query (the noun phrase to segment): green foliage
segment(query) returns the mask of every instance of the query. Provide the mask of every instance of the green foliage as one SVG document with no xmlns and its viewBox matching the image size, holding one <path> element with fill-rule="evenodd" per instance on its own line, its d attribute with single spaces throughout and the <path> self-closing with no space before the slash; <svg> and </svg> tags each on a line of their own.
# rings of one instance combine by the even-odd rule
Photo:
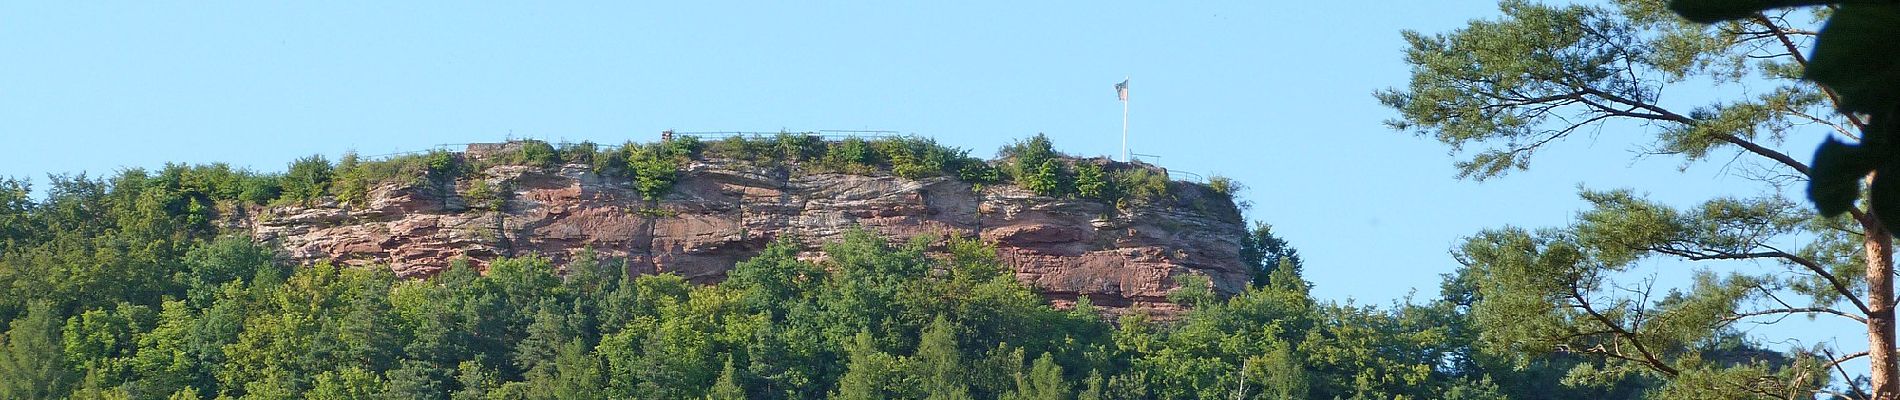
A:
<svg viewBox="0 0 1900 400">
<path fill-rule="evenodd" d="M 584 141 L 579 143 L 563 143 L 556 150 L 555 158 L 559 159 L 572 164 L 593 165 L 597 154 L 600 150 L 598 145 L 590 141 Z"/>
<path fill-rule="evenodd" d="M 593 167 L 595 172 L 604 176 L 627 176 L 628 160 L 624 144 L 621 148 L 615 149 L 605 149 L 596 154 L 593 158 Z"/>
<path fill-rule="evenodd" d="M 1043 161 L 1034 169 L 1025 171 L 1023 175 L 1018 178 L 1018 183 L 1024 187 L 1038 194 L 1048 196 L 1059 196 L 1064 194 L 1063 180 L 1064 176 L 1061 162 L 1056 159 L 1048 159 Z"/>
<path fill-rule="evenodd" d="M 512 141 L 503 151 L 487 155 L 479 162 L 468 162 L 455 153 L 438 150 L 367 161 L 347 152 L 339 163 L 319 174 L 310 172 L 322 156 L 300 161 L 294 174 L 279 176 L 244 175 L 231 191 L 246 201 L 259 203 L 280 197 L 304 203 L 329 194 L 346 205 L 363 206 L 372 189 L 390 184 L 461 186 L 454 182 L 465 178 L 481 179 L 479 173 L 492 165 L 522 165 L 545 168 L 564 163 L 586 164 L 602 175 L 627 179 L 644 198 L 655 201 L 669 193 L 680 177 L 680 167 L 705 156 L 775 167 L 797 165 L 805 171 L 868 174 L 883 172 L 910 179 L 950 176 L 980 187 L 1010 180 L 1044 196 L 1076 196 L 1118 203 L 1123 197 L 1116 180 L 1129 174 L 1118 170 L 1115 176 L 1097 164 L 1072 167 L 1073 162 L 1053 150 L 1046 136 L 1039 135 L 1003 149 L 1009 158 L 999 167 L 970 156 L 968 150 L 941 145 L 932 139 L 912 137 L 850 138 L 830 143 L 816 136 L 785 133 L 770 137 L 735 136 L 707 143 L 688 135 L 664 143 L 629 144 L 606 150 L 592 143 L 564 144 L 558 148 L 537 140 Z M 1148 200 L 1166 193 L 1167 177 L 1151 171 L 1134 177 L 1158 181 L 1141 188 L 1139 200 Z M 496 208 L 480 187 L 469 184 L 462 195 L 476 207 Z"/>
<path fill-rule="evenodd" d="M 1013 179 L 1022 179 L 1026 176 L 1034 174 L 1039 167 L 1046 161 L 1060 158 L 1061 154 L 1054 152 L 1052 143 L 1045 134 L 1040 133 L 1027 139 L 1019 140 L 998 150 L 999 156 L 1006 160 L 1004 172 Z"/>
<path fill-rule="evenodd" d="M 22 317 L 11 322 L 5 335 L 0 335 L 0 397 L 19 399 L 50 399 L 63 397 L 75 382 L 76 378 L 62 349 L 60 317 L 47 302 L 35 302 Z"/>
<path fill-rule="evenodd" d="M 557 149 L 552 145 L 544 141 L 532 139 L 522 139 L 508 141 L 497 151 L 485 156 L 480 165 L 473 166 L 472 170 L 479 171 L 493 165 L 514 165 L 527 166 L 546 169 L 571 161 L 565 158 L 574 154 L 566 149 Z M 593 159 L 590 155 L 584 158 Z"/>
<path fill-rule="evenodd" d="M 829 146 L 824 156 L 822 164 L 830 168 L 846 172 L 862 172 L 870 166 L 875 164 L 875 159 L 871 158 L 874 154 L 866 141 L 856 138 L 848 138 Z"/>
<path fill-rule="evenodd" d="M 1726 146 L 1767 156 L 1757 142 L 1777 140 L 1798 121 L 1816 118 L 1829 125 L 1845 121 L 1827 111 L 1827 98 L 1810 87 L 1791 85 L 1778 87 L 1751 98 L 1710 99 L 1714 106 L 1680 111 L 1657 103 L 1664 88 L 1694 78 L 1729 84 L 1757 72 L 1769 78 L 1783 77 L 1782 69 L 1798 68 L 1776 34 L 1740 35 L 1748 31 L 1787 32 L 1799 23 L 1780 16 L 1710 28 L 1674 18 L 1656 1 L 1620 1 L 1613 8 L 1593 5 L 1550 5 L 1504 0 L 1501 19 L 1476 21 L 1454 32 L 1432 35 L 1406 31 L 1406 61 L 1414 66 L 1410 87 L 1380 91 L 1380 100 L 1401 114 L 1388 125 L 1437 139 L 1460 151 L 1477 146 L 1487 147 L 1457 164 L 1463 177 L 1485 179 L 1528 167 L 1531 157 L 1544 146 L 1612 120 L 1623 119 L 1657 124 L 1661 128 L 1651 149 L 1697 161 Z M 1631 108 L 1646 110 L 1640 113 L 1622 112 Z"/>
<path fill-rule="evenodd" d="M 1860 276 L 1889 274 L 1891 261 L 1862 256 L 1893 246 L 1879 232 L 1887 211 L 1900 215 L 1900 184 L 1889 183 L 1891 115 L 1900 101 L 1893 88 L 1896 5 L 1811 1 L 1625 0 L 1606 5 L 1502 1 L 1502 15 L 1441 34 L 1406 33 L 1406 60 L 1413 68 L 1409 87 L 1379 92 L 1380 100 L 1400 113 L 1391 126 L 1436 139 L 1459 151 L 1482 148 L 1458 163 L 1462 176 L 1483 179 L 1526 168 L 1536 151 L 1581 132 L 1640 124 L 1656 132 L 1650 153 L 1678 155 L 1688 164 L 1732 150 L 1767 174 L 1809 178 L 1808 194 L 1823 218 L 1799 209 L 1772 192 L 1760 198 L 1718 198 L 1682 209 L 1644 199 L 1628 191 L 1584 192 L 1591 207 L 1568 226 L 1537 230 L 1501 227 L 1472 236 L 1457 254 L 1466 267 L 1447 282 L 1451 301 L 1468 306 L 1481 351 L 1515 363 L 1523 377 L 1565 376 L 1564 385 L 1614 395 L 1642 392 L 1660 398 L 1744 397 L 1726 387 L 1745 387 L 1766 398 L 1821 388 L 1811 360 L 1842 353 L 1827 345 L 1781 353 L 1730 340 L 1738 324 L 1783 322 L 1782 317 L 1842 315 L 1864 322 L 1885 318 L 1861 302 L 1861 292 L 1888 293 L 1891 287 L 1865 284 Z M 1725 260 L 1758 260 L 1744 268 L 1696 271 L 1691 283 L 1669 287 L 1636 277 L 1641 264 L 1663 262 L 1717 264 Z M 1825 136 L 1811 166 L 1778 151 L 1782 139 L 1799 134 Z M 1709 83 L 1722 92 L 1750 95 L 1661 100 L 1676 87 L 1707 88 Z M 1875 175 L 1868 206 L 1860 210 L 1861 181 Z M 1494 382 L 1501 393 L 1525 390 L 1501 373 Z M 1839 142 L 1833 134 L 1860 131 L 1857 143 Z M 1892 377 L 1876 377 L 1873 385 L 1892 392 Z M 1829 20 L 1817 34 L 1807 27 L 1820 18 Z M 1469 392 L 1480 396 L 1492 388 L 1474 384 Z M 1765 9 L 1831 4 L 1769 13 Z M 1755 268 L 1769 263 L 1783 268 L 1771 272 Z M 1478 356 L 1475 363 L 1506 363 Z M 1698 108 L 1678 108 L 1677 104 L 1707 104 Z M 1671 10 L 1701 23 L 1679 19 Z M 1831 218 L 1852 211 L 1854 218 Z"/>
<path fill-rule="evenodd" d="M 968 386 L 966 382 L 967 368 L 962 360 L 962 352 L 958 347 L 955 329 L 944 317 L 938 316 L 924 330 L 920 338 L 915 353 L 909 360 L 918 374 L 921 381 L 920 389 L 934 398 L 947 399 L 970 399 Z"/>
<path fill-rule="evenodd" d="M 450 184 L 467 173 L 473 172 L 473 168 L 465 165 L 457 154 L 442 150 L 432 150 L 427 152 L 394 156 L 380 160 L 361 160 L 353 153 L 346 153 L 336 167 L 333 191 L 339 201 L 349 205 L 361 206 L 367 201 L 368 190 L 388 184 L 397 183 L 412 185 L 430 183 Z"/>
<path fill-rule="evenodd" d="M 312 389 L 303 395 L 308 399 L 336 400 L 359 399 L 370 398 L 383 393 L 384 383 L 382 378 L 374 373 L 361 368 L 352 366 L 338 370 L 326 371 L 316 377 Z"/>
<path fill-rule="evenodd" d="M 358 156 L 352 151 L 344 154 L 335 167 L 335 177 L 332 190 L 340 203 L 351 205 L 360 205 L 366 201 L 368 187 L 371 183 L 362 177 Z"/>
<path fill-rule="evenodd" d="M 1233 179 L 1223 176 L 1216 175 L 1208 178 L 1207 183 L 1207 187 L 1215 193 L 1225 197 L 1232 198 L 1237 196 L 1239 191 L 1243 190 L 1245 187 Z"/>
<path fill-rule="evenodd" d="M 745 390 L 739 385 L 739 373 L 734 364 L 732 358 L 728 356 L 719 377 L 707 395 L 706 400 L 746 400 Z"/>
<path fill-rule="evenodd" d="M 431 176 L 436 176 L 449 177 L 455 175 L 459 164 L 458 157 L 453 153 L 442 150 L 431 150 L 423 155 L 422 162 Z"/>
<path fill-rule="evenodd" d="M 11 177 L 0 177 L 0 242 L 14 243 L 30 239 L 31 237 L 39 234 L 39 230 L 30 214 L 35 205 L 31 197 L 30 181 Z"/>
<path fill-rule="evenodd" d="M 1212 303 L 1217 298 L 1211 287 L 1211 281 L 1207 276 L 1187 274 L 1182 274 L 1172 277 L 1176 288 L 1168 293 L 1169 300 L 1175 303 L 1194 307 Z"/>
<path fill-rule="evenodd" d="M 1694 386 L 1733 384 L 1702 381 L 1720 376 L 1758 383 L 1766 390 L 1784 392 L 1808 390 L 1824 383 L 1804 377 L 1793 360 L 1814 356 L 1800 351 L 1789 355 L 1762 350 L 1750 343 L 1730 341 L 1730 321 L 1754 315 L 1781 315 L 1800 311 L 1776 311 L 1780 295 L 1761 293 L 1760 287 L 1792 287 L 1795 293 L 1836 300 L 1835 286 L 1779 274 L 1697 272 L 1688 290 L 1672 292 L 1655 302 L 1623 301 L 1619 272 L 1647 258 L 1683 254 L 1738 254 L 1765 248 L 1765 238 L 1792 233 L 1804 219 L 1796 206 L 1777 197 L 1754 199 L 1717 199 L 1691 210 L 1678 210 L 1640 198 L 1626 191 L 1583 193 L 1595 208 L 1580 214 L 1575 226 L 1534 232 L 1517 229 L 1490 230 L 1472 238 L 1460 249 L 1459 258 L 1472 261 L 1458 279 L 1470 280 L 1472 313 L 1482 330 L 1479 343 L 1495 353 L 1545 353 L 1563 349 L 1586 349 L 1582 353 L 1604 357 L 1603 365 L 1579 364 L 1570 373 L 1574 378 L 1642 374 L 1669 379 L 1658 393 L 1698 393 Z M 1739 352 L 1743 357 L 1723 359 Z"/>
<path fill-rule="evenodd" d="M 868 333 L 860 332 L 845 350 L 849 357 L 846 372 L 839 380 L 837 390 L 830 395 L 831 399 L 848 400 L 865 400 L 890 398 L 904 390 L 915 389 L 904 384 L 896 373 L 899 366 L 896 358 L 877 349 Z"/>
<path fill-rule="evenodd" d="M 1240 257 L 1242 262 L 1252 267 L 1254 274 L 1252 286 L 1261 287 L 1271 284 L 1271 278 L 1276 271 L 1284 269 L 1294 277 L 1303 276 L 1303 261 L 1300 257 L 1296 248 L 1292 247 L 1286 240 L 1274 234 L 1270 224 L 1256 221 L 1253 226 L 1241 240 Z M 1301 281 L 1302 286 L 1310 286 Z"/>
<path fill-rule="evenodd" d="M 1077 195 L 1086 198 L 1103 199 L 1109 197 L 1112 192 L 1107 176 L 1100 166 L 1093 164 L 1080 164 L 1076 169 L 1075 187 Z"/>
<path fill-rule="evenodd" d="M 972 160 L 963 165 L 957 172 L 957 176 L 962 180 L 976 185 L 980 189 L 981 185 L 986 185 L 1002 181 L 1003 178 L 999 169 L 985 162 L 977 160 Z"/>
<path fill-rule="evenodd" d="M 617 149 L 598 154 L 593 159 L 596 171 L 604 175 L 622 177 L 631 181 L 636 191 L 649 201 L 657 200 L 669 192 L 678 178 L 680 167 L 705 151 L 705 146 L 695 138 L 685 137 L 666 142 L 646 144 L 626 143 Z"/>
<path fill-rule="evenodd" d="M 1121 197 L 1122 206 L 1129 207 L 1144 204 L 1149 204 L 1171 199 L 1171 194 L 1168 189 L 1169 180 L 1164 174 L 1150 169 L 1142 168 L 1130 168 L 1118 170 L 1112 173 L 1113 186 Z"/>
<path fill-rule="evenodd" d="M 238 199 L 247 204 L 258 205 L 265 205 L 282 196 L 283 189 L 280 177 L 272 175 L 252 175 L 244 178 L 240 183 L 240 193 Z"/>
<path fill-rule="evenodd" d="M 981 163 L 967 155 L 967 150 L 952 148 L 940 145 L 932 139 L 909 137 L 880 139 L 871 143 L 878 154 L 878 158 L 889 164 L 892 173 L 901 177 L 913 179 L 944 175 L 959 175 L 964 163 Z"/>
<path fill-rule="evenodd" d="M 1028 400 L 1064 400 L 1072 398 L 1071 385 L 1065 379 L 1061 366 L 1056 363 L 1051 353 L 1044 353 L 1034 361 L 1027 376 L 1018 376 L 1016 390 L 1001 397 L 1005 399 Z"/>
<path fill-rule="evenodd" d="M 102 309 L 89 310 L 69 318 L 62 330 L 61 335 L 67 360 L 75 365 L 76 369 L 87 372 L 85 386 L 101 388 L 107 388 L 123 384 L 131 371 L 129 361 L 138 344 L 132 339 L 135 333 L 149 331 L 153 316 L 149 308 L 120 302 L 115 309 L 108 310 Z"/>
<path fill-rule="evenodd" d="M 313 155 L 293 161 L 280 181 L 285 198 L 302 203 L 307 203 L 327 194 L 332 176 L 333 171 L 332 166 L 327 159 L 320 155 Z"/>
<path fill-rule="evenodd" d="M 1065 194 L 1066 169 L 1061 159 L 1062 155 L 1055 152 L 1049 139 L 1042 133 L 1028 139 L 1019 141 L 1003 148 L 999 153 L 1005 160 L 1003 172 L 1019 185 L 1038 194 L 1048 196 L 1059 196 Z"/>
<path fill-rule="evenodd" d="M 720 140 L 706 143 L 704 153 L 706 157 L 744 161 L 767 166 L 779 166 L 818 161 L 825 157 L 829 145 L 817 136 L 782 132 L 770 138 L 741 136 L 730 136 Z"/>
<path fill-rule="evenodd" d="M 520 146 L 517 160 L 511 160 L 518 164 L 544 168 L 553 166 L 562 162 L 557 151 L 546 142 L 538 140 L 524 140 L 518 142 Z"/>
<path fill-rule="evenodd" d="M 471 179 L 462 195 L 470 207 L 492 210 L 501 210 L 505 208 L 508 193 L 510 193 L 505 183 L 498 185 L 489 184 L 486 179 Z M 495 186 L 504 186 L 499 188 Z"/>
<path fill-rule="evenodd" d="M 692 146 L 668 143 L 655 145 L 637 146 L 630 145 L 624 148 L 627 153 L 627 169 L 630 173 L 636 190 L 646 199 L 650 201 L 656 200 L 668 192 L 678 178 L 679 165 L 688 159 L 694 150 Z"/>
</svg>

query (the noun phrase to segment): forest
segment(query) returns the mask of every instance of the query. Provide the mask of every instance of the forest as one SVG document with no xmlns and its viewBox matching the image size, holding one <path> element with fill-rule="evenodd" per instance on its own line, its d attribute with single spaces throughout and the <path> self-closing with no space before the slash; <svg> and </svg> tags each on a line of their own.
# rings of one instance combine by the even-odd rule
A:
<svg viewBox="0 0 1900 400">
<path fill-rule="evenodd" d="M 401 279 L 379 266 L 289 265 L 270 243 L 257 243 L 220 217 L 248 208 L 347 198 L 384 180 L 428 180 L 432 174 L 464 174 L 484 166 L 436 152 L 379 160 L 302 158 L 282 173 L 255 173 L 218 164 L 173 164 L 154 172 L 130 169 L 109 178 L 57 175 L 39 200 L 20 179 L 3 180 L 5 251 L 0 257 L 0 318 L 10 321 L 0 339 L 0 398 L 500 398 L 975 398 L 1052 399 L 1328 398 L 1491 399 L 1707 398 L 1743 385 L 1767 398 L 1817 391 L 1832 383 L 1813 354 L 1779 352 L 1754 343 L 1725 323 L 1707 321 L 1662 343 L 1678 375 L 1660 375 L 1613 354 L 1563 350 L 1563 342 L 1525 342 L 1547 332 L 1524 331 L 1523 299 L 1496 286 L 1497 268 L 1525 269 L 1512 254 L 1551 245 L 1509 230 L 1476 236 L 1460 252 L 1473 266 L 1444 277 L 1439 296 L 1374 306 L 1312 298 L 1297 249 L 1262 222 L 1241 237 L 1240 257 L 1256 274 L 1246 291 L 1226 297 L 1186 274 L 1168 300 L 1190 309 L 1174 320 L 1133 313 L 1109 319 L 1082 296 L 1073 308 L 1056 309 L 998 260 L 996 249 L 972 238 L 926 237 L 900 243 L 862 230 L 822 245 L 827 257 L 816 262 L 797 257 L 806 244 L 787 237 L 731 269 L 720 284 L 698 285 L 672 274 L 634 275 L 625 261 L 586 253 L 560 266 L 534 255 L 494 260 L 481 270 L 464 261 L 428 279 Z M 1070 163 L 1040 134 L 1004 147 L 1005 160 L 975 168 L 962 151 L 917 139 L 817 142 L 784 135 L 773 138 L 631 144 L 609 150 L 530 143 L 494 162 L 546 166 L 589 163 L 661 196 L 672 172 L 697 157 L 748 158 L 761 163 L 808 163 L 825 172 L 933 174 L 990 170 L 980 182 L 1040 187 L 1046 195 L 1122 204 L 1167 194 L 1153 179 L 1088 171 Z M 1626 193 L 1601 193 L 1604 206 L 1646 206 Z"/>
<path fill-rule="evenodd" d="M 1205 289 L 1177 291 L 1173 300 L 1193 308 L 1179 321 L 1149 321 L 1138 314 L 1107 321 L 1085 301 L 1069 310 L 1056 310 L 997 261 L 994 249 L 972 239 L 944 238 L 948 257 L 927 256 L 928 239 L 898 244 L 862 231 L 824 246 L 829 257 L 820 263 L 799 260 L 797 243 L 776 243 L 759 256 L 736 265 L 721 285 L 693 285 L 672 274 L 629 276 L 623 260 L 582 258 L 558 267 L 534 256 L 496 260 L 482 272 L 464 265 L 426 280 L 396 279 L 387 268 L 282 265 L 269 246 L 211 227 L 194 200 L 221 198 L 201 182 L 228 171 L 222 167 L 174 165 L 152 175 L 133 169 L 110 179 L 58 178 L 41 201 L 33 201 L 19 180 L 7 180 L 6 251 L 0 262 L 0 316 L 10 321 L 0 342 L 0 398 L 1010 398 L 1061 399 L 1215 398 L 1605 398 L 1673 388 L 1639 375 L 1559 385 L 1571 369 L 1602 364 L 1585 356 L 1532 357 L 1486 350 L 1469 310 L 1476 294 L 1457 278 L 1447 278 L 1445 296 L 1382 307 L 1319 301 L 1309 297 L 1297 252 L 1263 223 L 1248 236 L 1244 257 L 1261 271 L 1252 289 L 1224 299 Z M 1762 351 L 1735 336 L 1703 346 L 1708 354 L 1752 355 Z"/>
</svg>

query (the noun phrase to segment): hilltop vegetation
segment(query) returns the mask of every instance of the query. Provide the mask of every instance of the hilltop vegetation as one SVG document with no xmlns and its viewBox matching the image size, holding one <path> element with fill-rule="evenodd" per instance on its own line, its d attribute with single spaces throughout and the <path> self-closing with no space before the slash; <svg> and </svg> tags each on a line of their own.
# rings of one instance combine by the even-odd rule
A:
<svg viewBox="0 0 1900 400">
<path fill-rule="evenodd" d="M 951 177 L 977 185 L 1015 184 L 1045 196 L 1087 198 L 1130 207 L 1161 200 L 1170 196 L 1170 178 L 1156 169 L 1125 164 L 1074 158 L 1055 151 L 1047 137 L 1040 134 L 1001 148 L 998 161 L 985 161 L 969 155 L 969 150 L 945 146 L 927 138 L 903 137 L 824 139 L 814 135 L 783 133 L 773 136 L 734 136 L 707 142 L 692 136 L 654 143 L 628 143 L 609 147 L 587 142 L 553 145 L 537 140 L 516 140 L 480 157 L 440 150 L 398 155 L 378 160 L 365 160 L 350 152 L 334 163 L 319 154 L 298 159 L 281 175 L 222 170 L 230 177 L 219 176 L 208 183 L 214 192 L 232 194 L 209 199 L 240 201 L 245 204 L 308 204 L 330 198 L 346 204 L 360 204 L 373 187 L 394 183 L 421 184 L 479 180 L 483 171 L 500 164 L 545 168 L 582 165 L 602 175 L 625 180 L 649 201 L 668 195 L 682 168 L 691 162 L 713 160 L 746 163 L 764 167 L 790 168 L 803 173 L 886 174 L 909 178 Z M 1231 180 L 1216 176 L 1205 184 L 1217 193 L 1228 196 L 1241 189 Z M 484 187 L 479 191 L 492 194 L 504 189 Z M 188 175 L 200 167 L 185 167 Z"/>
</svg>

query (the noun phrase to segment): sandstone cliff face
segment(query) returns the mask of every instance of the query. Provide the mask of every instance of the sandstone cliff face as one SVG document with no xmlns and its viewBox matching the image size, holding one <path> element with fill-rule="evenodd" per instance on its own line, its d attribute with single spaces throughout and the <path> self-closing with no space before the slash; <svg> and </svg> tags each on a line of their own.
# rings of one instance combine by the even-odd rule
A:
<svg viewBox="0 0 1900 400">
<path fill-rule="evenodd" d="M 802 172 L 795 167 L 764 167 L 713 159 L 689 165 L 669 194 L 655 202 L 644 201 L 625 181 L 601 177 L 582 164 L 550 168 L 498 166 L 479 173 L 489 186 L 505 188 L 501 202 L 473 201 L 462 196 L 473 181 L 388 184 L 371 190 L 365 206 L 345 207 L 333 203 L 307 207 L 280 207 L 253 213 L 248 222 L 257 240 L 278 243 L 298 263 L 327 259 L 353 265 L 386 265 L 402 277 L 428 276 L 446 268 L 452 258 L 465 257 L 478 266 L 495 257 L 537 253 L 560 262 L 587 247 L 606 257 L 625 257 L 634 273 L 676 273 L 697 282 L 718 282 L 732 265 L 757 253 L 778 236 L 795 235 L 811 245 L 815 257 L 818 247 L 856 226 L 902 240 L 921 235 L 979 237 L 997 246 L 1001 260 L 1015 269 L 1017 277 L 1063 307 L 1082 296 L 1116 313 L 1144 309 L 1165 315 L 1181 309 L 1166 301 L 1177 274 L 1207 275 L 1218 293 L 1236 293 L 1245 286 L 1250 274 L 1237 257 L 1244 226 L 1231 201 L 1196 184 L 1172 183 L 1175 200 L 1125 211 L 1096 201 L 1049 198 L 1009 185 L 993 185 L 974 190 L 971 184 L 947 177 L 913 180 L 892 176 Z"/>
</svg>

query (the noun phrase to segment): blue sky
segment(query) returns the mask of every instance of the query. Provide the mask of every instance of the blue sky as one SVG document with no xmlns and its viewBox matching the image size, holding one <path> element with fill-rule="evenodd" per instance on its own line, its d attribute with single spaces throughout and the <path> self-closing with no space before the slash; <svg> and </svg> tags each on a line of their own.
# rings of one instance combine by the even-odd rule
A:
<svg viewBox="0 0 1900 400">
<path fill-rule="evenodd" d="M 1303 252 L 1319 297 L 1382 304 L 1407 295 L 1436 296 L 1439 276 L 1457 267 L 1447 252 L 1460 238 L 1489 227 L 1563 225 L 1580 206 L 1574 189 L 1630 187 L 1679 204 L 1755 186 L 1717 162 L 1684 166 L 1673 158 L 1638 158 L 1633 146 L 1650 135 L 1641 127 L 1612 127 L 1556 146 L 1534 161 L 1534 170 L 1480 183 L 1457 180 L 1445 146 L 1382 126 L 1394 114 L 1373 100 L 1372 91 L 1406 84 L 1400 29 L 1441 32 L 1497 14 L 1493 1 L 1133 2 L 759 2 L 680 2 L 544 5 L 491 2 L 227 2 L 213 6 L 162 1 L 127 3 L 9 2 L 0 6 L 0 121 L 0 175 L 37 177 L 58 172 L 110 173 L 121 168 L 218 161 L 272 171 L 301 155 L 377 154 L 512 137 L 611 143 L 655 140 L 659 131 L 893 130 L 927 136 L 986 155 L 1012 140 L 1043 132 L 1072 155 L 1118 154 L 1121 110 L 1111 85 L 1131 77 L 1131 145 L 1170 169 L 1237 178 L 1250 187 L 1251 218 L 1271 223 Z M 1804 136 L 1791 147 L 1812 146 Z"/>
</svg>

